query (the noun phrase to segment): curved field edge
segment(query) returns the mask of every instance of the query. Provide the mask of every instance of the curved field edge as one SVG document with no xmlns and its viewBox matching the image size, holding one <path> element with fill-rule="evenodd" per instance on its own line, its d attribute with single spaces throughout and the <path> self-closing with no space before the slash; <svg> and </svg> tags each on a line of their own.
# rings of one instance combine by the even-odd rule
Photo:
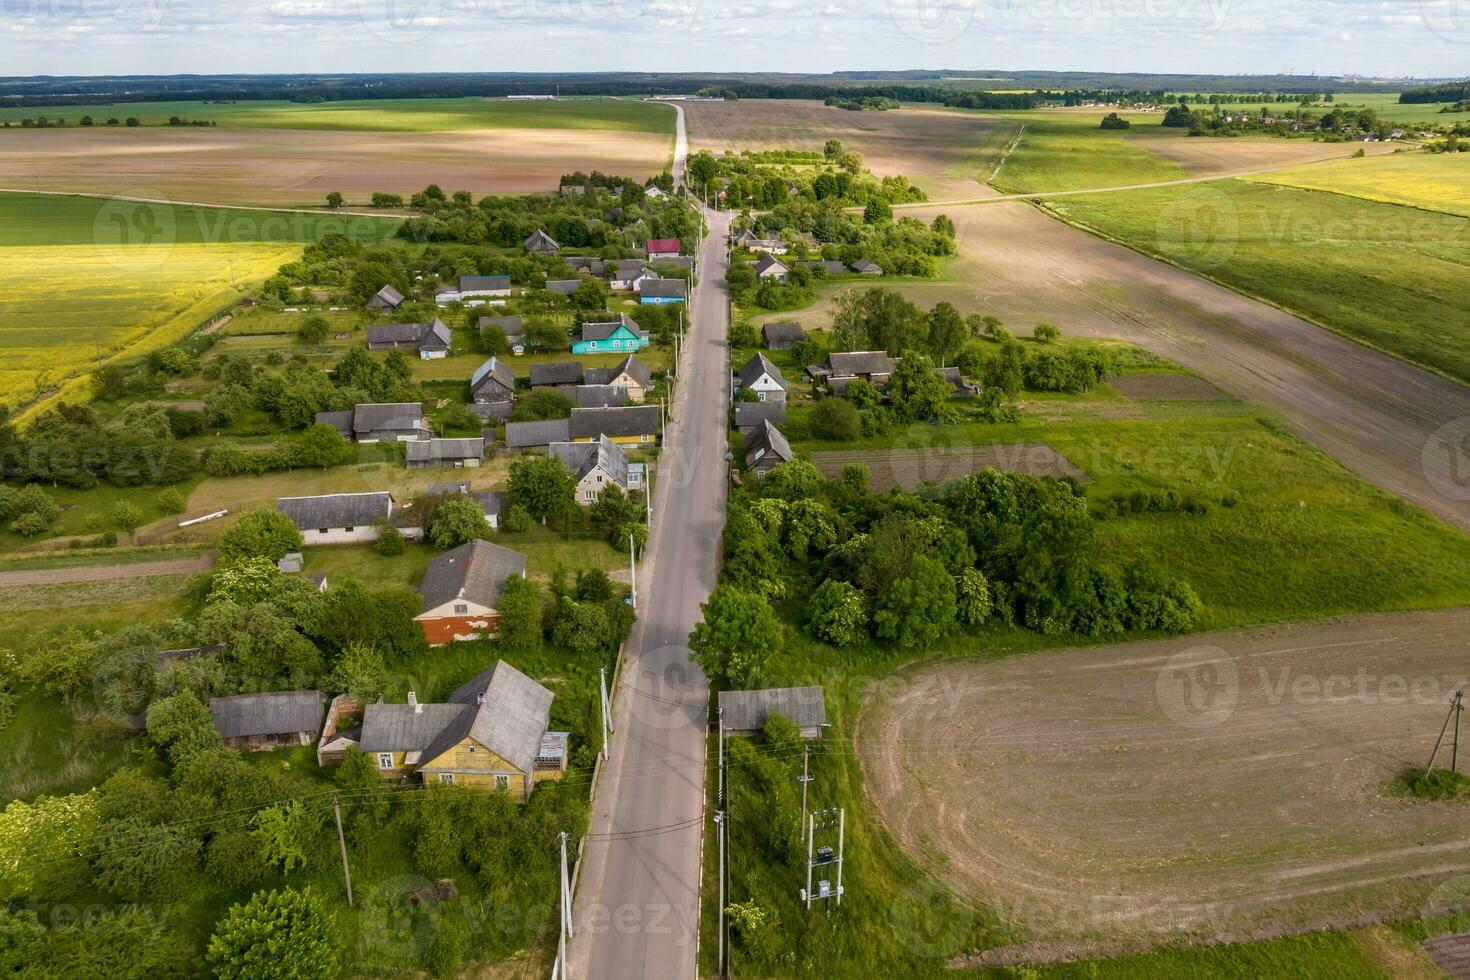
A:
<svg viewBox="0 0 1470 980">
<path fill-rule="evenodd" d="M 1048 216 L 1105 241 L 1121 246 L 1146 257 L 1162 262 L 1325 329 L 1365 347 L 1412 364 L 1460 384 L 1470 384 L 1470 354 L 1446 356 L 1443 361 L 1415 355 L 1401 346 L 1384 342 L 1351 326 L 1221 274 L 1216 270 L 1180 258 L 1159 247 L 1157 241 L 1146 242 L 1100 225 L 1095 219 L 1087 220 L 1067 210 L 1079 201 L 1109 200 L 1134 195 L 1168 192 L 1183 192 L 1201 185 L 1186 185 L 1180 188 L 1129 190 L 1093 198 L 1071 197 L 1059 201 L 1043 198 L 1030 202 Z M 1278 188 L 1282 191 L 1339 198 L 1375 207 L 1395 207 L 1456 222 L 1470 220 L 1443 212 L 1430 212 L 1402 205 L 1374 202 L 1325 191 L 1317 191 L 1294 186 L 1262 183 L 1261 186 Z M 1218 188 L 1234 183 L 1248 183 L 1244 179 L 1232 178 L 1203 185 Z M 1432 321 L 1433 312 L 1425 312 L 1416 325 Z M 1279 277 L 1289 280 L 1291 271 L 1282 269 Z M 1466 277 L 1470 280 L 1470 263 L 1466 263 Z M 1446 337 L 1447 346 L 1454 346 L 1451 338 Z M 1463 362 L 1456 368 L 1452 363 L 1457 360 Z M 1447 259 L 1457 265 L 1462 263 Z"/>
</svg>

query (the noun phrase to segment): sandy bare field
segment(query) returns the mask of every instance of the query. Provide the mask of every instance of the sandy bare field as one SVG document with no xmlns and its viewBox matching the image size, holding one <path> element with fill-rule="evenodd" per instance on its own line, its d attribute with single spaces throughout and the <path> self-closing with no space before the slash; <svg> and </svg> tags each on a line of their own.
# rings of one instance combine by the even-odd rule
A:
<svg viewBox="0 0 1470 980">
<path fill-rule="evenodd" d="M 1368 155 L 1392 154 L 1395 144 L 1322 143 L 1305 140 L 1273 138 L 1226 138 L 1190 137 L 1179 131 L 1160 132 L 1156 127 L 1145 131 L 1127 133 L 1126 138 L 1152 153 L 1180 166 L 1192 176 L 1213 176 L 1276 167 L 1289 167 L 1324 161 L 1350 158 L 1360 147 Z"/>
<path fill-rule="evenodd" d="M 984 193 L 978 181 L 986 162 L 999 151 L 1016 126 L 1008 121 L 937 107 L 911 107 L 881 112 L 856 112 L 826 106 L 816 101 L 781 101 L 743 100 L 723 103 L 689 103 L 685 105 L 691 150 L 820 149 L 827 138 L 839 138 L 846 148 L 861 153 L 866 166 L 881 176 L 905 174 L 935 199 L 974 197 Z"/>
<path fill-rule="evenodd" d="M 992 663 L 952 662 L 917 668 L 865 707 L 856 733 L 868 789 L 889 827 L 915 858 L 959 891 L 1000 910 L 1036 942 L 1116 943 L 1183 933 L 1209 940 L 1296 929 L 1418 908 L 1437 885 L 1462 872 L 1470 849 L 1464 804 L 1404 800 L 1381 795 L 1380 785 L 1410 764 L 1425 764 L 1452 694 L 1470 671 L 1470 610 L 1401 614 L 1044 653 Z"/>
<path fill-rule="evenodd" d="M 667 135 L 618 131 L 511 129 L 450 132 L 359 132 L 283 130 L 139 128 L 135 129 L 18 131 L 0 134 L 0 186 L 22 189 L 64 190 L 228 204 L 279 206 L 319 205 L 327 191 L 338 190 L 353 204 L 366 204 L 371 191 L 411 193 L 434 181 L 448 190 L 467 189 L 477 193 L 553 191 L 560 175 L 580 169 L 648 176 L 664 169 L 672 143 Z"/>
<path fill-rule="evenodd" d="M 896 486 L 912 492 L 928 482 L 941 485 L 987 468 L 1054 478 L 1069 476 L 1081 482 L 1089 482 L 1089 476 L 1050 446 L 1039 442 L 982 446 L 966 444 L 951 446 L 926 445 L 922 447 L 867 451 L 829 451 L 812 453 L 812 461 L 825 476 L 836 479 L 846 465 L 860 465 L 869 468 L 870 488 L 876 493 L 884 493 Z"/>
</svg>

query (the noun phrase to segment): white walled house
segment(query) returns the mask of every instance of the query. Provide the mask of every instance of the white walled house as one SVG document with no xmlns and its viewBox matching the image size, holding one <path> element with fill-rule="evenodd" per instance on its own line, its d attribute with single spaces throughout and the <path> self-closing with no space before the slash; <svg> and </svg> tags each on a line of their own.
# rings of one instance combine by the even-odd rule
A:
<svg viewBox="0 0 1470 980">
<path fill-rule="evenodd" d="M 378 536 L 376 525 L 379 521 L 391 523 L 395 502 L 389 492 L 373 492 L 278 498 L 277 510 L 289 518 L 301 531 L 305 545 L 360 543 L 375 541 Z M 407 537 L 418 537 L 419 529 L 400 528 Z"/>
<path fill-rule="evenodd" d="M 741 368 L 735 377 L 734 392 L 736 396 L 747 390 L 755 393 L 759 401 L 786 401 L 787 383 L 779 369 L 762 353 L 757 352 Z"/>
<path fill-rule="evenodd" d="M 605 436 L 600 436 L 597 440 L 585 443 L 569 442 L 552 443 L 548 447 L 548 455 L 561 460 L 578 481 L 575 494 L 576 503 L 584 507 L 591 506 L 607 486 L 616 485 L 624 491 L 641 487 L 641 474 L 636 487 L 630 476 L 630 466 L 624 450 Z"/>
</svg>

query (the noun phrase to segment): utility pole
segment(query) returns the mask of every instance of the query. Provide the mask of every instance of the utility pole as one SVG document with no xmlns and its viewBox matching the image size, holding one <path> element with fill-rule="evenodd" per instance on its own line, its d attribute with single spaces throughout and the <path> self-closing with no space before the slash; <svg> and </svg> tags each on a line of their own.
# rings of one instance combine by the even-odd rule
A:
<svg viewBox="0 0 1470 980">
<path fill-rule="evenodd" d="M 719 931 L 717 969 L 717 976 L 721 977 L 725 976 L 725 910 L 726 906 L 725 883 L 726 827 L 725 815 L 724 811 L 716 811 L 714 818 L 718 828 L 719 848 L 719 879 L 718 884 L 719 908 L 718 927 Z"/>
<path fill-rule="evenodd" d="M 807 800 L 807 785 L 813 777 L 808 774 L 809 752 L 809 741 L 804 746 L 803 771 L 799 779 L 802 785 L 802 793 L 801 820 L 799 825 L 806 822 Z"/>
<path fill-rule="evenodd" d="M 636 613 L 637 607 L 637 588 L 636 575 L 637 573 L 635 551 L 635 537 L 630 531 L 629 535 L 630 555 L 630 580 L 632 589 L 631 596 L 631 606 Z"/>
<path fill-rule="evenodd" d="M 646 514 L 646 523 L 651 532 L 652 518 L 652 512 L 651 503 L 653 492 L 653 463 L 645 463 L 645 488 Z"/>
<path fill-rule="evenodd" d="M 353 895 L 348 858 L 340 811 L 339 799 L 334 795 L 333 803 L 343 867 L 344 881 L 348 906 L 353 907 Z"/>
<path fill-rule="evenodd" d="M 612 723 L 609 708 L 606 679 L 606 667 L 600 667 L 600 697 L 603 739 L 602 754 L 605 761 L 609 756 L 609 737 L 612 730 Z"/>
<path fill-rule="evenodd" d="M 559 975 L 560 980 L 567 980 L 567 942 L 572 936 L 573 931 L 572 926 L 571 903 L 567 862 L 567 834 L 564 830 L 560 835 L 560 877 L 561 899 L 558 952 L 556 967 L 554 971 L 554 978 Z"/>
<path fill-rule="evenodd" d="M 1437 739 L 1426 768 L 1426 776 L 1432 771 L 1434 763 L 1452 719 L 1455 723 L 1454 745 L 1452 749 L 1452 770 L 1455 766 L 1457 753 L 1457 746 L 1459 727 L 1459 716 L 1463 708 L 1463 690 L 1458 690 L 1452 698 L 1447 716 Z"/>
<path fill-rule="evenodd" d="M 723 746 L 723 710 L 721 706 L 717 709 L 718 727 L 718 756 L 719 778 L 717 796 L 717 802 L 722 808 L 724 804 L 725 774 Z"/>
<path fill-rule="evenodd" d="M 814 899 L 836 898 L 839 907 L 842 895 L 842 868 L 845 834 L 845 808 L 829 808 L 813 812 L 808 819 L 807 885 L 800 895 L 809 910 Z M 830 831 L 834 826 L 830 818 L 835 814 L 836 818 L 837 842 L 835 852 L 831 845 L 825 844 L 819 848 L 815 846 L 815 832 L 818 827 L 818 816 L 823 818 L 822 829 Z M 835 885 L 826 878 L 817 880 L 817 889 L 813 889 L 813 869 L 820 867 L 824 869 L 835 865 Z"/>
</svg>

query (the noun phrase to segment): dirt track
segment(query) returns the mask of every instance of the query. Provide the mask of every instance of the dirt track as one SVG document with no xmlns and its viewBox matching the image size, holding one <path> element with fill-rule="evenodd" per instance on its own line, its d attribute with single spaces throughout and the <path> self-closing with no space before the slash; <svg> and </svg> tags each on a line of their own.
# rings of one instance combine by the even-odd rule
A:
<svg viewBox="0 0 1470 980">
<path fill-rule="evenodd" d="M 1183 933 L 1214 939 L 1352 921 L 1387 910 L 1414 911 L 1444 880 L 1462 873 L 1470 849 L 1464 804 L 1406 801 L 1379 793 L 1381 782 L 1428 756 L 1451 694 L 1470 673 L 1470 610 L 1447 610 L 1076 649 L 990 663 L 956 662 L 917 669 L 868 704 L 855 731 L 868 789 L 888 826 L 914 857 L 959 891 L 996 908 L 1035 942 L 1111 949 L 1153 936 Z"/>
<path fill-rule="evenodd" d="M 4 588 L 88 581 L 101 581 L 169 575 L 189 574 L 210 569 L 214 564 L 213 552 L 203 555 L 158 561 L 142 561 L 122 564 L 10 571 L 0 571 L 0 588 Z"/>
</svg>

